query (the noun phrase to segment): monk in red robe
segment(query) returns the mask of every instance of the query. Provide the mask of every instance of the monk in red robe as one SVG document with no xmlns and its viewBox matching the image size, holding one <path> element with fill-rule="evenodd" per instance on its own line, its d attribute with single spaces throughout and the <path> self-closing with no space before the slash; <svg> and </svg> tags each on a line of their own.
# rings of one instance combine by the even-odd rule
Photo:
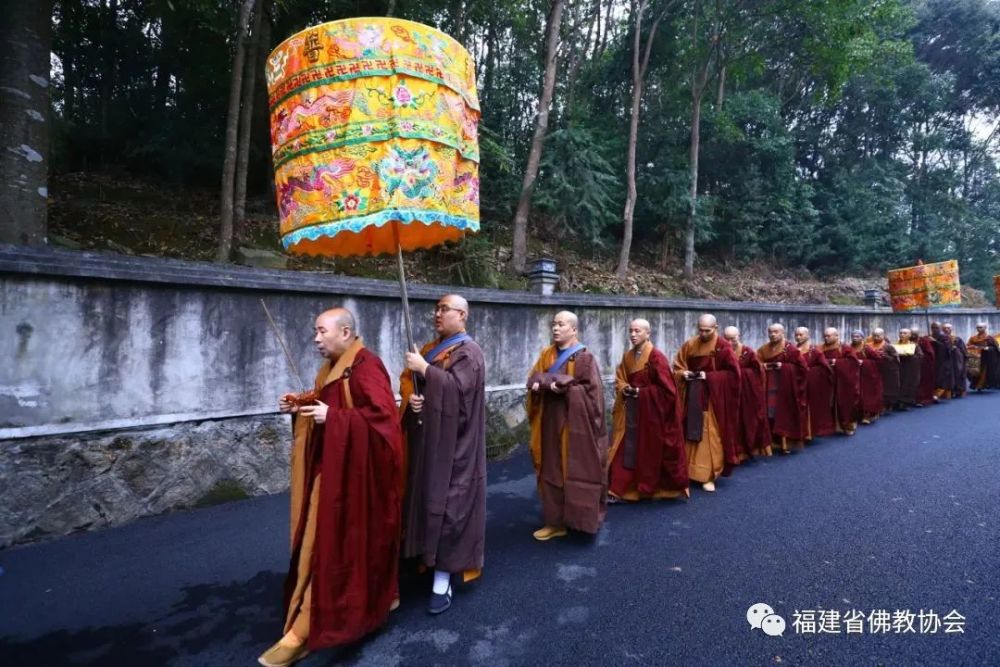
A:
<svg viewBox="0 0 1000 667">
<path fill-rule="evenodd" d="M 878 419 L 884 410 L 883 399 L 883 382 L 879 362 L 882 355 L 865 342 L 864 332 L 855 329 L 852 333 L 852 341 L 851 346 L 861 363 L 860 370 L 860 399 L 857 417 L 862 424 L 869 424 Z"/>
<path fill-rule="evenodd" d="M 952 355 L 952 398 L 963 398 L 968 391 L 967 370 L 967 363 L 968 353 L 965 340 L 955 335 L 952 324 L 945 322 L 942 326 L 942 334 L 948 338 Z"/>
<path fill-rule="evenodd" d="M 740 461 L 738 444 L 740 384 L 741 380 L 739 363 L 729 343 L 719 334 L 716 317 L 704 313 L 698 319 L 698 334 L 684 343 L 678 352 L 673 364 L 674 375 L 681 393 L 689 476 L 694 481 L 701 483 L 706 491 L 716 491 L 714 482 L 720 475 L 728 475 Z"/>
<path fill-rule="evenodd" d="M 772 455 L 771 436 L 767 415 L 767 408 L 764 384 L 764 368 L 758 359 L 757 353 L 750 347 L 742 343 L 739 329 L 733 325 L 725 328 L 723 335 L 730 344 L 738 360 L 741 371 L 741 386 L 739 406 L 740 417 L 738 434 L 739 456 L 741 461 L 750 459 L 755 455 L 768 456 Z"/>
<path fill-rule="evenodd" d="M 918 402 L 918 398 L 923 360 L 923 352 L 919 345 L 912 337 L 911 329 L 901 327 L 896 345 L 892 346 L 896 351 L 899 367 L 899 393 L 896 408 L 905 411 L 915 406 L 922 407 Z"/>
<path fill-rule="evenodd" d="M 422 566 L 435 569 L 428 613 L 438 614 L 450 608 L 452 599 L 451 576 L 458 575 L 464 583 L 479 578 L 483 566 L 486 523 L 485 361 L 482 350 L 466 331 L 469 304 L 462 296 L 451 294 L 441 298 L 435 306 L 433 324 L 437 337 L 421 349 L 405 354 L 405 370 L 400 380 L 401 406 L 407 457 L 407 477 L 403 519 L 403 556 L 419 558 Z M 422 390 L 414 393 L 413 379 L 415 373 Z"/>
<path fill-rule="evenodd" d="M 1000 388 L 1000 343 L 988 333 L 988 326 L 986 322 L 981 322 L 976 325 L 976 333 L 969 338 L 967 347 L 970 358 L 978 359 L 978 371 L 969 375 L 973 390 L 980 392 L 987 389 Z"/>
<path fill-rule="evenodd" d="M 616 394 L 613 412 L 613 432 L 609 454 L 609 493 L 612 499 L 634 501 L 644 498 L 658 499 L 689 496 L 686 455 L 680 418 L 679 399 L 667 357 L 650 342 L 650 326 L 647 320 L 635 319 L 629 325 L 630 349 L 625 352 L 616 372 Z"/>
<path fill-rule="evenodd" d="M 861 361 L 852 347 L 841 343 L 839 331 L 835 328 L 831 327 L 824 330 L 824 342 L 822 352 L 834 370 L 835 385 L 834 398 L 834 414 L 838 430 L 849 436 L 854 436 L 857 426 L 857 415 L 860 408 L 860 371 Z"/>
<path fill-rule="evenodd" d="M 805 327 L 798 327 L 794 333 L 797 348 L 802 355 L 807 368 L 807 410 L 809 439 L 830 435 L 836 433 L 836 422 L 834 415 L 835 380 L 833 369 L 819 347 L 812 344 L 810 330 Z"/>
<path fill-rule="evenodd" d="M 354 642 L 384 624 L 397 595 L 401 499 L 402 447 L 395 400 L 389 377 L 380 359 L 366 349 L 357 334 L 353 314 L 339 307 L 322 313 L 316 320 L 314 343 L 325 361 L 316 378 L 313 397 L 286 394 L 279 402 L 279 410 L 292 415 L 294 442 L 291 454 L 291 559 L 285 587 L 284 636 L 257 660 L 266 667 L 284 667 L 304 658 L 310 651 Z"/>
<path fill-rule="evenodd" d="M 757 354 L 766 372 L 767 414 L 774 444 L 784 453 L 803 449 L 809 436 L 808 417 L 807 380 L 808 369 L 801 353 L 794 344 L 786 340 L 784 326 L 775 322 L 768 327 L 769 342 L 759 348 Z"/>
<path fill-rule="evenodd" d="M 882 382 L 883 400 L 882 413 L 888 413 L 899 405 L 900 385 L 900 360 L 897 350 L 886 340 L 884 328 L 874 328 L 866 344 L 880 355 L 877 362 Z"/>
<path fill-rule="evenodd" d="M 934 347 L 936 371 L 936 383 L 935 394 L 938 399 L 948 400 L 952 398 L 955 383 L 954 379 L 953 344 L 951 337 L 944 333 L 940 323 L 936 321 L 931 323 L 930 339 Z"/>
<path fill-rule="evenodd" d="M 932 338 L 927 335 L 921 336 L 918 327 L 911 327 L 911 340 L 920 347 L 922 354 L 920 381 L 918 386 L 917 405 L 922 407 L 939 402 L 937 394 L 937 376 L 936 347 Z"/>
<path fill-rule="evenodd" d="M 603 523 L 607 505 L 607 465 L 608 443 L 603 385 L 597 360 L 578 339 L 578 321 L 575 314 L 563 310 L 552 321 L 552 345 L 544 349 L 531 370 L 528 380 L 527 412 L 531 426 L 531 453 L 536 472 L 542 505 L 544 526 L 533 534 L 535 539 L 543 541 L 567 535 L 567 528 L 595 535 Z"/>
</svg>

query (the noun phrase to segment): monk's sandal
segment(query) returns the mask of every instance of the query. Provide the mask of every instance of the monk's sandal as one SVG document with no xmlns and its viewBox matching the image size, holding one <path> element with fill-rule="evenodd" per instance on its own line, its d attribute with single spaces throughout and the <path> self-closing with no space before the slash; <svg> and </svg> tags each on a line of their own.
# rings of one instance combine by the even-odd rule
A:
<svg viewBox="0 0 1000 667">
<path fill-rule="evenodd" d="M 428 609 L 428 613 L 432 615 L 440 614 L 446 611 L 450 608 L 452 601 L 452 590 L 450 584 L 445 594 L 440 594 L 432 593 Z"/>
</svg>

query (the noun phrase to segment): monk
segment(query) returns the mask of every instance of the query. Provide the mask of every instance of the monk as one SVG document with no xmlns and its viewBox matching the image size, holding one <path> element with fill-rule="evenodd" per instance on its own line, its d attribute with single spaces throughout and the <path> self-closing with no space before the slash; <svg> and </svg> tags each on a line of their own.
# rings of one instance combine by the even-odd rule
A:
<svg viewBox="0 0 1000 667">
<path fill-rule="evenodd" d="M 913 407 L 922 407 L 918 402 L 918 390 L 920 385 L 921 367 L 923 360 L 923 353 L 921 348 L 912 338 L 911 330 L 905 327 L 900 329 L 896 345 L 891 347 L 896 350 L 899 368 L 899 391 L 896 406 L 898 410 L 905 411 Z"/>
<path fill-rule="evenodd" d="M 896 408 L 899 401 L 900 381 L 900 370 L 899 357 L 895 348 L 886 340 L 884 328 L 874 328 L 870 337 L 865 341 L 866 346 L 878 353 L 876 363 L 881 377 L 883 398 L 881 411 L 884 415 Z"/>
<path fill-rule="evenodd" d="M 484 561 L 486 516 L 485 362 L 482 350 L 465 330 L 470 311 L 468 301 L 452 293 L 441 298 L 434 307 L 433 324 L 437 337 L 420 350 L 406 353 L 404 373 L 400 380 L 402 417 L 407 448 L 407 478 L 404 509 L 403 557 L 419 557 L 422 566 L 435 569 L 428 613 L 439 614 L 450 608 L 452 600 L 451 577 L 457 574 L 465 583 L 480 576 Z M 414 373 L 423 389 L 418 394 L 413 387 Z"/>
<path fill-rule="evenodd" d="M 870 424 L 879 418 L 884 409 L 883 382 L 879 364 L 882 355 L 866 343 L 864 333 L 860 330 L 852 331 L 851 346 L 861 361 L 860 372 L 860 398 L 858 414 L 858 418 L 861 424 Z"/>
<path fill-rule="evenodd" d="M 809 439 L 835 434 L 836 430 L 836 421 L 834 417 L 834 401 L 835 381 L 833 369 L 821 349 L 812 344 L 810 330 L 805 327 L 797 327 L 794 333 L 797 348 L 802 356 L 807 368 L 807 413 Z"/>
<path fill-rule="evenodd" d="M 951 338 L 943 332 L 940 322 L 935 321 L 931 323 L 930 339 L 934 345 L 936 372 L 935 376 L 936 380 L 935 395 L 939 400 L 952 398 L 955 383 L 954 379 L 953 348 Z"/>
<path fill-rule="evenodd" d="M 767 413 L 774 444 L 784 453 L 803 449 L 809 434 L 808 418 L 807 379 L 808 370 L 804 358 L 796 346 L 786 339 L 784 325 L 774 322 L 768 328 L 769 341 L 758 349 L 757 356 L 764 365 L 766 373 Z"/>
<path fill-rule="evenodd" d="M 739 362 L 741 379 L 739 407 L 738 454 L 741 461 L 748 460 L 755 455 L 768 456 L 772 455 L 771 437 L 767 415 L 766 395 L 764 386 L 765 378 L 764 368 L 758 359 L 757 354 L 752 348 L 743 344 L 738 327 L 730 326 L 724 329 L 723 335 L 730 344 Z"/>
<path fill-rule="evenodd" d="M 949 339 L 952 355 L 952 398 L 963 398 L 968 391 L 967 372 L 967 364 L 968 352 L 964 339 L 954 334 L 953 327 L 950 323 L 944 323 L 942 327 L 942 333 Z"/>
<path fill-rule="evenodd" d="M 650 340 L 650 323 L 644 319 L 635 319 L 630 323 L 628 332 L 631 348 L 625 352 L 616 372 L 612 443 L 609 453 L 609 500 L 637 501 L 642 498 L 660 499 L 689 496 L 687 466 L 680 413 L 679 398 L 667 358 Z"/>
<path fill-rule="evenodd" d="M 527 382 L 527 411 L 531 426 L 531 449 L 542 505 L 544 526 L 532 535 L 539 541 L 565 536 L 568 529 L 596 535 L 604 520 L 607 504 L 607 465 L 608 441 L 602 380 L 597 360 L 578 339 L 578 319 L 572 312 L 564 311 L 556 314 L 551 323 L 552 345 L 543 350 L 532 369 Z"/>
<path fill-rule="evenodd" d="M 718 326 L 715 316 L 704 314 L 698 318 L 698 334 L 684 343 L 678 352 L 673 364 L 673 371 L 681 393 L 689 478 L 700 483 L 705 491 L 716 491 L 714 481 L 721 475 L 727 475 L 740 462 L 737 443 L 739 424 L 740 366 L 730 344 L 718 334 Z"/>
<path fill-rule="evenodd" d="M 981 322 L 976 324 L 976 333 L 969 338 L 967 347 L 970 358 L 977 357 L 979 362 L 978 374 L 974 376 L 970 372 L 970 379 L 973 389 L 978 392 L 988 389 L 995 389 L 1000 388 L 1000 344 L 994 336 L 989 335 L 987 322 Z"/>
<path fill-rule="evenodd" d="M 917 344 L 922 353 L 920 380 L 918 387 L 917 406 L 925 406 L 940 402 L 937 393 L 937 376 L 936 347 L 932 338 L 928 335 L 921 336 L 918 327 L 912 327 L 911 340 Z"/>
<path fill-rule="evenodd" d="M 839 331 L 835 328 L 830 327 L 824 330 L 824 344 L 821 350 L 834 370 L 835 383 L 834 402 L 834 413 L 838 430 L 848 436 L 854 436 L 857 426 L 857 414 L 860 409 L 860 367 L 862 362 L 851 345 L 841 344 Z"/>
<path fill-rule="evenodd" d="M 364 347 L 351 312 L 340 307 L 323 312 L 316 318 L 314 343 L 325 360 L 314 382 L 317 398 L 287 394 L 279 400 L 279 410 L 292 416 L 294 442 L 291 453 L 291 560 L 285 585 L 284 636 L 257 660 L 266 667 L 283 667 L 299 661 L 311 651 L 353 642 L 383 625 L 398 595 L 397 589 L 401 500 L 402 447 L 395 400 L 388 374 L 380 359 Z"/>
</svg>

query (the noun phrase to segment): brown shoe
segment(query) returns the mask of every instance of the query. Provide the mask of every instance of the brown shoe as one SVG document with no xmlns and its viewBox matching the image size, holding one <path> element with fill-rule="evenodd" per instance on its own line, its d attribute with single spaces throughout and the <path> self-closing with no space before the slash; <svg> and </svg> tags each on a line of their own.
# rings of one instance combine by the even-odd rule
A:
<svg viewBox="0 0 1000 667">
<path fill-rule="evenodd" d="M 558 537 L 562 537 L 567 535 L 567 530 L 561 527 L 545 526 L 538 530 L 534 531 L 533 536 L 536 540 L 543 541 Z"/>
<path fill-rule="evenodd" d="M 258 662 L 265 667 L 287 667 L 309 655 L 309 651 L 306 642 L 296 647 L 283 646 L 279 641 L 258 658 Z"/>
</svg>

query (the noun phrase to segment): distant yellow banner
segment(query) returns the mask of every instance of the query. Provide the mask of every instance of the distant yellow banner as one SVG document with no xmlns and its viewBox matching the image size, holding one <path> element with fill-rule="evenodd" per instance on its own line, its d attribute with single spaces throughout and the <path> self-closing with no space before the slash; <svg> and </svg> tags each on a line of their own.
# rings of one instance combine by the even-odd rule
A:
<svg viewBox="0 0 1000 667">
<path fill-rule="evenodd" d="M 995 293 L 995 303 L 998 308 L 1000 308 L 1000 275 L 995 275 L 993 278 L 994 289 Z"/>
<path fill-rule="evenodd" d="M 958 306 L 961 304 L 959 270 L 957 259 L 929 264 L 925 264 L 888 271 L 889 292 L 893 311 L 902 312 Z"/>
</svg>

